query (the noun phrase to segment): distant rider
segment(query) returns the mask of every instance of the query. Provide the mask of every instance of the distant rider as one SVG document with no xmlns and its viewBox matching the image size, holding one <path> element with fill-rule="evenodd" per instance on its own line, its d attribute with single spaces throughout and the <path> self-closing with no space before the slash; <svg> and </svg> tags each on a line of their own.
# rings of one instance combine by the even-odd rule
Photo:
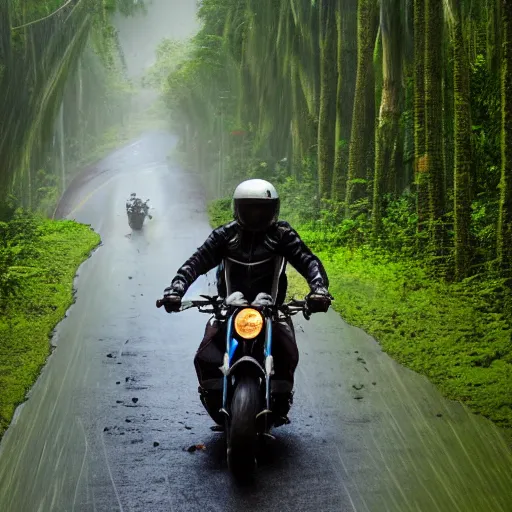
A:
<svg viewBox="0 0 512 512">
<path fill-rule="evenodd" d="M 257 178 L 242 182 L 236 189 L 233 198 L 234 221 L 215 229 L 200 248 L 184 263 L 164 293 L 164 305 L 167 312 L 178 311 L 186 291 L 199 276 L 222 264 L 224 258 L 229 258 L 233 266 L 230 280 L 231 288 L 242 293 L 249 302 L 253 301 L 259 292 L 271 293 L 274 274 L 275 256 L 281 256 L 300 272 L 309 284 L 310 293 L 307 297 L 307 305 L 311 312 L 327 312 L 332 298 L 328 291 L 329 281 L 322 263 L 311 251 L 287 222 L 278 220 L 280 201 L 277 191 L 271 183 Z M 218 413 L 222 403 L 222 376 L 221 369 L 226 342 L 215 320 L 207 322 L 205 333 L 194 359 L 201 400 L 212 418 L 220 425 L 222 420 Z M 292 323 L 289 319 L 273 324 L 273 351 L 275 370 L 272 383 L 277 424 L 289 423 L 287 416 L 292 401 L 295 370 L 300 359 Z M 283 264 L 279 278 L 277 303 L 282 304 L 286 298 L 287 280 Z M 223 270 L 220 266 L 217 275 L 218 294 L 222 297 L 226 297 L 226 284 Z"/>
<path fill-rule="evenodd" d="M 132 193 L 126 203 L 126 209 L 129 216 L 132 213 L 136 213 L 143 212 L 145 216 L 149 217 L 150 220 L 152 217 L 149 213 L 149 207 L 148 205 L 149 199 L 144 202 L 139 198 L 136 197 L 136 193 Z"/>
</svg>

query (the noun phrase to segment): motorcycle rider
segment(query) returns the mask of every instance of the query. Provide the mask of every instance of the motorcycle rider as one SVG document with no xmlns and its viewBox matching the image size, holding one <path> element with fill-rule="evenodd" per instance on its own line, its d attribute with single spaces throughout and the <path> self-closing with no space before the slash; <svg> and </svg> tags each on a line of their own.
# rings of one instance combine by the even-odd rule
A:
<svg viewBox="0 0 512 512">
<path fill-rule="evenodd" d="M 136 197 L 136 193 L 131 193 L 130 197 L 126 203 L 126 208 L 128 215 L 132 213 L 137 213 L 141 211 L 150 219 L 153 217 L 149 214 L 149 208 L 148 204 L 149 199 L 144 202 L 139 198 Z"/>
<path fill-rule="evenodd" d="M 220 297 L 226 297 L 226 286 L 222 264 L 227 257 L 230 261 L 230 283 L 232 290 L 242 292 L 250 304 L 259 292 L 270 293 L 274 279 L 275 256 L 281 256 L 294 267 L 308 282 L 311 291 L 306 298 L 308 310 L 312 313 L 328 311 L 332 298 L 328 291 L 329 281 L 322 263 L 311 251 L 287 222 L 278 220 L 280 208 L 280 198 L 274 186 L 269 182 L 258 179 L 250 179 L 239 184 L 233 195 L 234 220 L 214 230 L 203 244 L 178 270 L 169 287 L 164 290 L 164 306 L 168 313 L 178 311 L 186 291 L 199 276 L 218 266 L 217 285 Z M 277 426 L 289 422 L 287 416 L 293 397 L 294 373 L 299 360 L 299 355 L 292 322 L 289 318 L 273 324 L 273 339 L 274 373 L 272 381 L 273 409 Z M 200 398 L 213 420 L 222 425 L 222 418 L 218 412 L 222 405 L 222 376 L 221 369 L 225 348 L 225 339 L 216 320 L 212 319 L 207 324 L 204 336 L 195 356 L 194 363 L 199 383 Z M 281 269 L 278 284 L 277 304 L 282 304 L 286 298 L 287 281 L 284 264 Z"/>
</svg>

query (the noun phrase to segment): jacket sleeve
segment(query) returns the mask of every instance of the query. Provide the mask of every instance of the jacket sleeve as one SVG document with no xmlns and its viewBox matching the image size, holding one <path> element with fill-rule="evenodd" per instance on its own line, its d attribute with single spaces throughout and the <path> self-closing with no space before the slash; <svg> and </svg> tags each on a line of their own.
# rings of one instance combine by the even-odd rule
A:
<svg viewBox="0 0 512 512">
<path fill-rule="evenodd" d="M 312 292 L 322 287 L 328 289 L 329 283 L 327 274 L 323 265 L 317 256 L 313 254 L 307 245 L 303 242 L 298 233 L 287 224 L 281 226 L 281 253 L 287 260 L 307 281 Z"/>
<path fill-rule="evenodd" d="M 212 232 L 204 243 L 178 270 L 176 275 L 171 282 L 171 287 L 178 294 L 183 297 L 188 289 L 199 276 L 204 274 L 211 270 L 220 264 L 224 255 L 227 239 L 224 227 L 220 227 Z"/>
</svg>

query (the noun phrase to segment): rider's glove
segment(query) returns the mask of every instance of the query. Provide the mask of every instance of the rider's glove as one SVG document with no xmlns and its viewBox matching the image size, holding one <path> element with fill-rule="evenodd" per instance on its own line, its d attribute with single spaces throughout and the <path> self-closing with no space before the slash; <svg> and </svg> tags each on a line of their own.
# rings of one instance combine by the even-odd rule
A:
<svg viewBox="0 0 512 512">
<path fill-rule="evenodd" d="M 327 312 L 330 306 L 333 299 L 326 288 L 321 287 L 310 293 L 306 298 L 307 305 L 309 312 L 314 313 L 323 312 Z"/>
<path fill-rule="evenodd" d="M 169 287 L 164 290 L 163 300 L 165 309 L 167 313 L 177 312 L 180 309 L 182 300 L 181 295 L 179 295 L 175 289 L 171 287 Z"/>
</svg>

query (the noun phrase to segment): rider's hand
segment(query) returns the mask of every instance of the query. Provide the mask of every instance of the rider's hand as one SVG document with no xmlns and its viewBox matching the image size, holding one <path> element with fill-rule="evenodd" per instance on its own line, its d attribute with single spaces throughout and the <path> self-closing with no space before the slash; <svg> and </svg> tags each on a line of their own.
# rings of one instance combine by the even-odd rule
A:
<svg viewBox="0 0 512 512">
<path fill-rule="evenodd" d="M 169 287 L 164 290 L 164 294 L 163 299 L 165 309 L 167 313 L 178 312 L 181 306 L 182 300 L 180 295 L 176 293 L 175 289 Z"/>
<path fill-rule="evenodd" d="M 323 312 L 327 312 L 330 306 L 333 299 L 326 288 L 319 288 L 314 291 L 306 297 L 307 305 L 309 312 L 314 313 Z"/>
</svg>

